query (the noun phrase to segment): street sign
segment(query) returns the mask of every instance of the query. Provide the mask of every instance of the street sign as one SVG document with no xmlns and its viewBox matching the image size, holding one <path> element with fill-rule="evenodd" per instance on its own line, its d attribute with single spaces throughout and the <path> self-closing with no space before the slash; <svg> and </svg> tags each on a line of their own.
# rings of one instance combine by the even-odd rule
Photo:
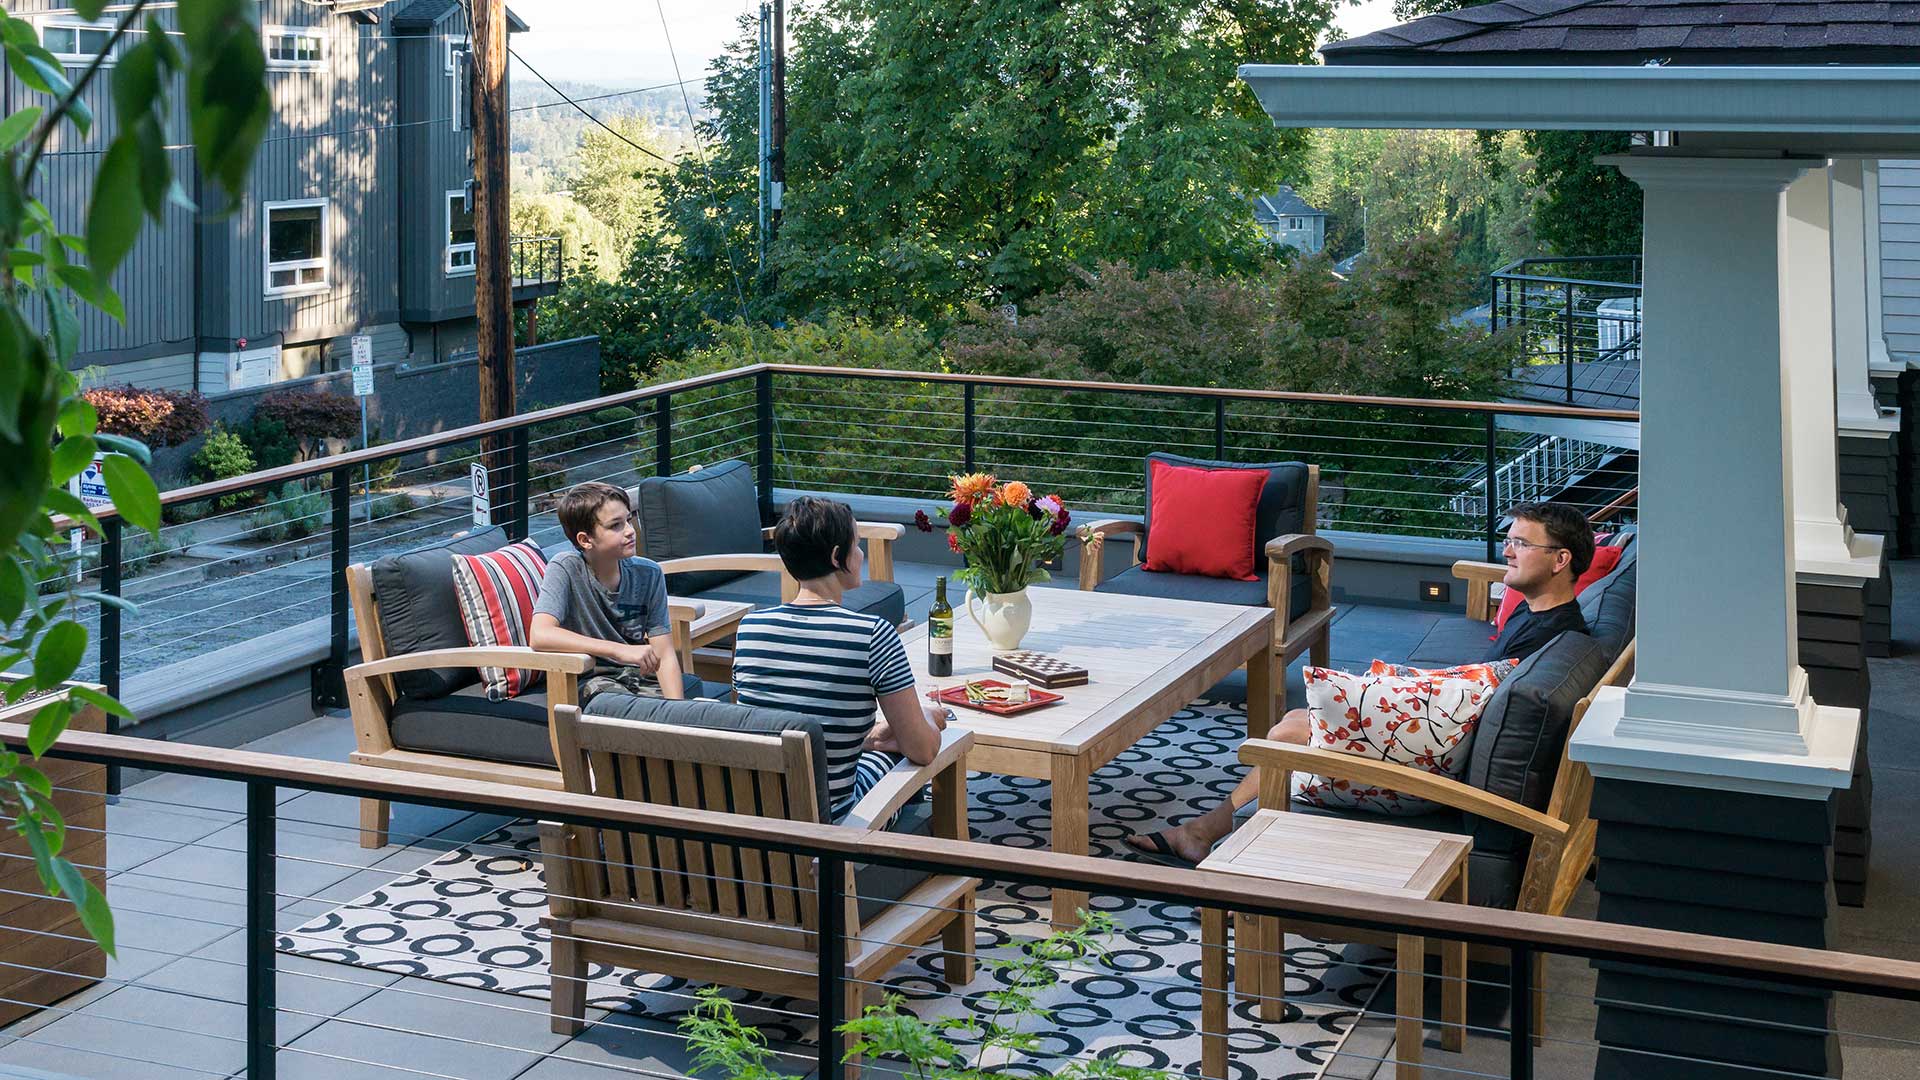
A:
<svg viewBox="0 0 1920 1080">
<path fill-rule="evenodd" d="M 476 527 L 484 527 L 492 525 L 487 470 L 483 463 L 476 462 L 471 465 L 470 482 L 472 493 L 472 524 Z"/>
<path fill-rule="evenodd" d="M 352 358 L 353 390 L 354 396 L 363 398 L 373 394 L 373 366 L 371 337 L 367 335 L 355 335 L 351 338 Z"/>
</svg>

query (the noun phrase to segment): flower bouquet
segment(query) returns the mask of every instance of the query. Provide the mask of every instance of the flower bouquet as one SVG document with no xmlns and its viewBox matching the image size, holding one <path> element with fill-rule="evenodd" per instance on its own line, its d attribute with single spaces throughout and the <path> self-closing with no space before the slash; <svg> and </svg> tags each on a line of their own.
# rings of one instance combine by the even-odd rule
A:
<svg viewBox="0 0 1920 1080">
<path fill-rule="evenodd" d="M 1070 515 L 1058 495 L 1035 496 L 1027 484 L 1019 481 L 998 482 L 992 475 L 978 473 L 951 477 L 950 506 L 939 512 L 947 529 L 949 547 L 964 558 L 965 566 L 954 577 L 968 588 L 968 610 L 997 649 L 1015 650 L 1031 621 L 1031 606 L 1025 590 L 1029 584 L 1050 580 L 1044 564 L 1059 558 L 1064 551 Z M 915 514 L 915 528 L 930 533 L 936 525 L 925 510 Z M 976 596 L 983 602 L 984 612 L 974 607 Z"/>
</svg>

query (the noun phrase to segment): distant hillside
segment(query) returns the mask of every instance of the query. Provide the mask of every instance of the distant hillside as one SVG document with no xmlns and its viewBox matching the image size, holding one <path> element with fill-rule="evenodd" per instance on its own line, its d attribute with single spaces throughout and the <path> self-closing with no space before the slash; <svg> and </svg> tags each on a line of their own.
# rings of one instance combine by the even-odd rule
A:
<svg viewBox="0 0 1920 1080">
<path fill-rule="evenodd" d="M 592 124 L 585 117 L 523 68 L 516 68 L 511 84 L 513 112 L 511 122 L 512 150 L 522 167 L 552 176 L 570 175 L 583 132 Z M 556 80 L 556 86 L 590 112 L 609 123 L 616 117 L 641 117 L 669 143 L 680 143 L 690 135 L 687 104 L 691 104 L 695 120 L 708 118 L 703 83 L 687 84 L 685 100 L 678 86 L 643 89 Z"/>
</svg>

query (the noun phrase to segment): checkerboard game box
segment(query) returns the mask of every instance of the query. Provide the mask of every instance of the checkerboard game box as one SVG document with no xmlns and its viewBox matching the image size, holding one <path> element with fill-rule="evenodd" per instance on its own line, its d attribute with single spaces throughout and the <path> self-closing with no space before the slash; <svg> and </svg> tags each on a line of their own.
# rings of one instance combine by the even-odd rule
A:
<svg viewBox="0 0 1920 1080">
<path fill-rule="evenodd" d="M 1049 689 L 1087 684 L 1089 680 L 1088 670 L 1053 654 L 1030 651 L 1016 651 L 997 655 L 992 660 L 993 670 L 1023 678 L 1031 685 Z"/>
</svg>

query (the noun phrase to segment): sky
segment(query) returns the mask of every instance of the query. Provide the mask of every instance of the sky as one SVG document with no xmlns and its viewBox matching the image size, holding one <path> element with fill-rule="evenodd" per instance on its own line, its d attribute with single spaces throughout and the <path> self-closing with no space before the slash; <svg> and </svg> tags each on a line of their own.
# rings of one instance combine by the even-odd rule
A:
<svg viewBox="0 0 1920 1080">
<path fill-rule="evenodd" d="M 641 85 L 674 81 L 674 60 L 677 55 L 681 78 L 696 79 L 704 74 L 707 63 L 735 33 L 737 18 L 758 11 L 757 0 L 511 0 L 508 6 L 531 27 L 529 34 L 515 37 L 514 48 L 525 60 L 550 78 L 614 86 Z M 1349 38 L 1394 24 L 1390 0 L 1365 0 L 1343 9 L 1336 20 Z"/>
</svg>

